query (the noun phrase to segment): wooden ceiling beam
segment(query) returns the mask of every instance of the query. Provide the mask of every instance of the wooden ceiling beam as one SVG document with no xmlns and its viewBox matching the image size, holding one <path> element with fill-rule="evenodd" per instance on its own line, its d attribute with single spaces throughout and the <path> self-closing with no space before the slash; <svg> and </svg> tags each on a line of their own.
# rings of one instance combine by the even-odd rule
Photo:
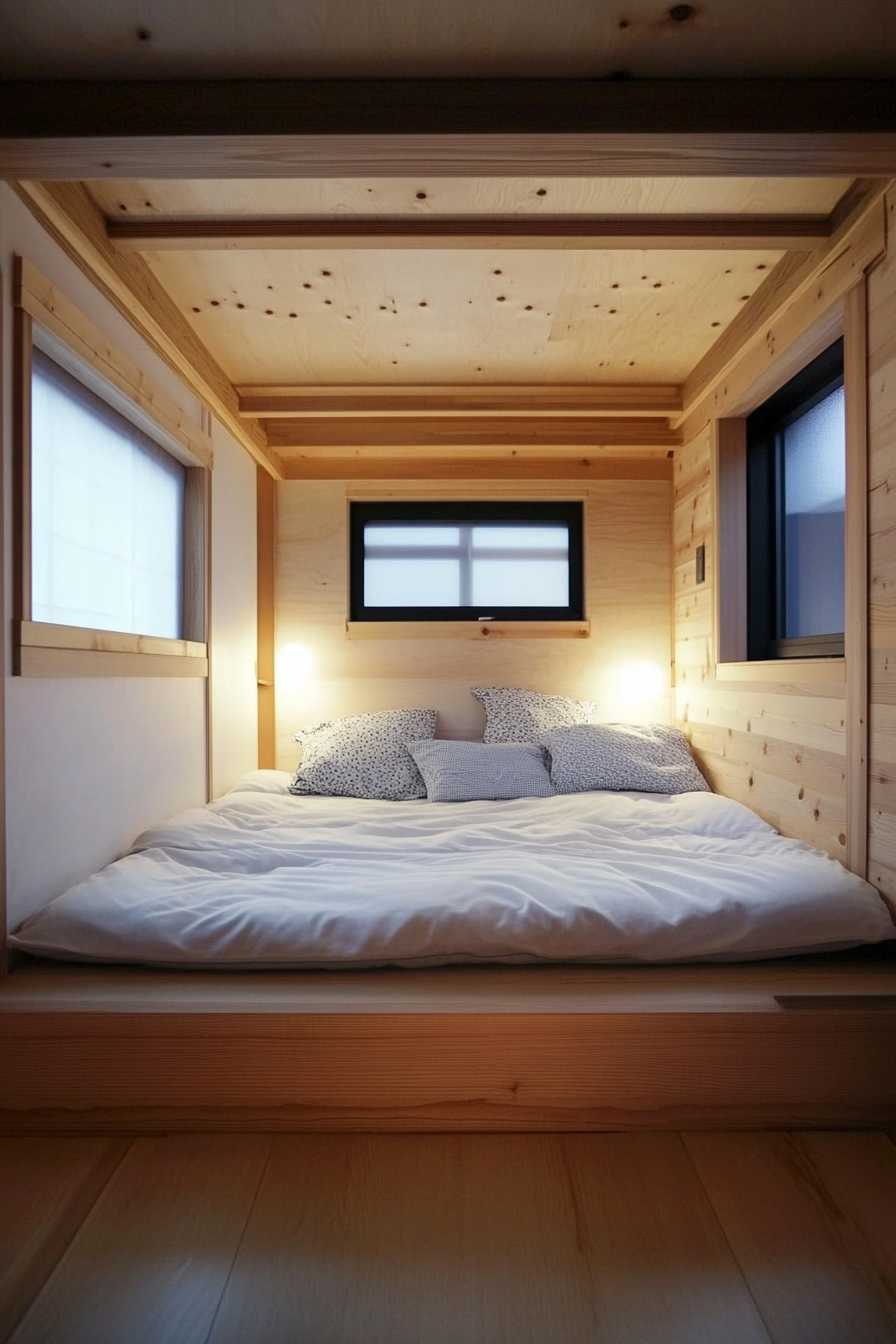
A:
<svg viewBox="0 0 896 1344">
<path fill-rule="evenodd" d="M 561 453 L 524 457 L 518 452 L 508 452 L 503 458 L 482 450 L 453 456 L 385 453 L 286 453 L 279 459 L 285 480 L 420 480 L 456 480 L 461 482 L 500 480 L 516 481 L 601 480 L 672 480 L 674 463 L 667 453 L 647 453 L 644 449 L 626 454 L 565 455 Z"/>
<path fill-rule="evenodd" d="M 215 250 L 445 249 L 488 250 L 763 250 L 812 250 L 821 248 L 831 235 L 826 218 L 790 216 L 635 216 L 577 219 L 493 216 L 476 218 L 430 218 L 258 219 L 250 217 L 223 219 L 160 219 L 148 217 L 107 221 L 107 237 L 120 251 Z"/>
<path fill-rule="evenodd" d="M 98 178 L 469 176 L 689 176 L 846 175 L 896 175 L 896 81 L 891 79 L 653 80 L 524 79 L 398 80 L 116 81 L 8 81 L 0 84 L 0 175 L 11 178 L 86 180 Z"/>
<path fill-rule="evenodd" d="M 489 448 L 499 450 L 560 448 L 593 451 L 604 449 L 645 449 L 669 451 L 680 445 L 682 437 L 662 420 L 648 419 L 515 418 L 501 421 L 476 416 L 452 418 L 421 416 L 368 419 L 356 418 L 280 418 L 262 422 L 270 448 L 279 454 L 287 450 L 332 449 L 439 451 Z"/>
<path fill-rule="evenodd" d="M 682 408 L 681 388 L 673 385 L 622 385 L 595 385 L 393 386 L 246 386 L 237 388 L 241 416 L 255 418 L 327 418 L 421 416 L 539 417 L 632 416 L 640 418 L 678 414 Z"/>
</svg>

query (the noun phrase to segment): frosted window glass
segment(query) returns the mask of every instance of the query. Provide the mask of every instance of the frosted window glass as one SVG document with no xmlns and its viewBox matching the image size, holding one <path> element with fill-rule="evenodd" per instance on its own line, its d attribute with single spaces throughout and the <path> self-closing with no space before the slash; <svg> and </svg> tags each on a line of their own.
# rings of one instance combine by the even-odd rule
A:
<svg viewBox="0 0 896 1344">
<path fill-rule="evenodd" d="M 501 605 L 541 607 L 546 606 L 565 607 L 569 602 L 569 564 L 561 560 L 475 560 L 473 565 L 472 604 L 478 606 Z"/>
<path fill-rule="evenodd" d="M 371 607 L 383 607 L 458 606 L 460 601 L 460 568 L 457 560 L 412 560 L 394 559 L 386 560 L 366 559 L 364 567 L 364 605 Z"/>
<path fill-rule="evenodd" d="M 32 617 L 38 621 L 177 638 L 182 630 L 182 565 L 185 468 L 39 350 L 34 351 L 32 386 Z"/>
<path fill-rule="evenodd" d="M 565 607 L 569 605 L 569 528 L 562 525 L 482 525 L 466 523 L 407 526 L 369 524 L 365 525 L 364 598 L 365 606 L 414 607 L 479 606 L 486 615 L 488 607 Z"/>
<path fill-rule="evenodd" d="M 843 387 L 839 388 L 784 430 L 784 527 L 785 559 L 784 638 L 839 634 L 844 630 L 845 588 L 844 533 L 845 483 L 845 403 Z"/>
<path fill-rule="evenodd" d="M 460 528 L 450 526 L 387 526 L 368 524 L 365 528 L 365 549 L 388 547 L 431 547 L 458 546 L 460 538 Z"/>
<path fill-rule="evenodd" d="M 514 551 L 542 551 L 551 550 L 568 556 L 568 529 L 562 526 L 518 527 L 492 527 L 474 526 L 473 531 L 473 542 L 474 556 L 483 550 Z"/>
</svg>

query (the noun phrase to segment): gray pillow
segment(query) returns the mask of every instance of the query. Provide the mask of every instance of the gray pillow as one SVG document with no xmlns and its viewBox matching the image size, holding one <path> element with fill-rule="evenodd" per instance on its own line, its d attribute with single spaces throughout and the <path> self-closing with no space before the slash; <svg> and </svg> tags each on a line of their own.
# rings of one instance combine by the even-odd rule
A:
<svg viewBox="0 0 896 1344">
<path fill-rule="evenodd" d="M 411 740 L 434 736 L 438 711 L 426 709 L 384 711 L 355 715 L 319 724 L 295 733 L 295 740 L 302 744 L 303 758 L 289 789 L 292 794 L 322 794 L 394 801 L 426 797 L 426 786 L 405 744 Z"/>
<path fill-rule="evenodd" d="M 539 740 L 549 751 L 551 781 L 557 793 L 565 794 L 595 790 L 652 792 L 672 794 L 711 790 L 691 756 L 687 739 L 679 729 L 666 725 L 598 724 L 561 728 L 542 734 Z"/>
<path fill-rule="evenodd" d="M 483 704 L 486 714 L 486 726 L 483 737 L 484 743 L 539 742 L 541 734 L 549 730 L 573 725 L 590 723 L 596 703 L 517 688 L 497 687 L 471 687 L 471 694 Z"/>
<path fill-rule="evenodd" d="M 437 802 L 509 799 L 552 796 L 554 792 L 546 766 L 544 749 L 536 744 L 488 744 L 441 740 L 408 742 L 408 747 L 425 781 L 428 800 Z"/>
</svg>

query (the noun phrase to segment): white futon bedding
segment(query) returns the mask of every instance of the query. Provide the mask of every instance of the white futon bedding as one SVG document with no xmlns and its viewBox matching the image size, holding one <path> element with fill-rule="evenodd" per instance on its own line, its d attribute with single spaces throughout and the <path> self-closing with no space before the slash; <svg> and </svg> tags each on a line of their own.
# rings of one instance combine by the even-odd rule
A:
<svg viewBox="0 0 896 1344">
<path fill-rule="evenodd" d="M 287 774 L 260 772 L 241 788 L 203 808 L 189 810 L 141 835 L 131 853 L 52 902 L 25 922 L 11 939 L 13 947 L 45 957 L 186 967 L 257 968 L 333 968 L 396 965 L 413 967 L 460 962 L 646 962 L 700 959 L 735 960 L 846 947 L 896 936 L 889 913 L 875 890 L 820 852 L 782 837 L 744 806 L 714 794 L 589 793 L 501 802 L 380 802 L 287 794 Z"/>
</svg>

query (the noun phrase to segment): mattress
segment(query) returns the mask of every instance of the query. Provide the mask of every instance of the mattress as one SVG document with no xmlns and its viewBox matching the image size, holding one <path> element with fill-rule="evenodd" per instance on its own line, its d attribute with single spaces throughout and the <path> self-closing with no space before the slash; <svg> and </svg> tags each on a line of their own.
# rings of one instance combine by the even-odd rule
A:
<svg viewBox="0 0 896 1344">
<path fill-rule="evenodd" d="M 780 835 L 743 805 L 713 794 L 587 793 L 501 802 L 381 802 L 287 794 L 288 774 L 257 772 L 234 791 L 203 808 L 191 809 L 142 834 L 129 854 L 47 904 L 12 935 L 11 946 L 40 956 L 71 960 L 201 968 L 336 968 L 391 965 L 418 967 L 457 963 L 730 961 L 850 947 L 896 937 L 894 924 L 877 891 L 826 855 Z"/>
</svg>

